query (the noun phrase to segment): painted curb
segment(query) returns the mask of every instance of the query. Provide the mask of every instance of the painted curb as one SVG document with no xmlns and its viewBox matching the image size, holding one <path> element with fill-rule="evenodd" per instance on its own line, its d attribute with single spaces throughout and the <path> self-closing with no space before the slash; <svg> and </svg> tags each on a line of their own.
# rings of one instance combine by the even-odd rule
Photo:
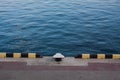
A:
<svg viewBox="0 0 120 80">
<path fill-rule="evenodd" d="M 35 53 L 0 53 L 0 58 L 42 58 L 42 55 Z"/>
<path fill-rule="evenodd" d="M 81 54 L 74 57 L 77 59 L 120 59 L 120 54 Z M 0 58 L 42 58 L 43 56 L 39 54 L 35 53 L 10 53 L 0 52 Z"/>
<path fill-rule="evenodd" d="M 78 55 L 74 58 L 87 59 L 120 59 L 120 54 L 81 54 L 79 55 Z"/>
</svg>

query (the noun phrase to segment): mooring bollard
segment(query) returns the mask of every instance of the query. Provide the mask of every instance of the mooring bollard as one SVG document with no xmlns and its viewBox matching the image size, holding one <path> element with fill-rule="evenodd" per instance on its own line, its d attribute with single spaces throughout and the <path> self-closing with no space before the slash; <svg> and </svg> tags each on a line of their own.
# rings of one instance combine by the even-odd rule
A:
<svg viewBox="0 0 120 80">
<path fill-rule="evenodd" d="M 56 53 L 53 57 L 55 60 L 56 61 L 58 62 L 62 61 L 62 60 L 64 57 L 65 56 L 60 53 Z"/>
</svg>

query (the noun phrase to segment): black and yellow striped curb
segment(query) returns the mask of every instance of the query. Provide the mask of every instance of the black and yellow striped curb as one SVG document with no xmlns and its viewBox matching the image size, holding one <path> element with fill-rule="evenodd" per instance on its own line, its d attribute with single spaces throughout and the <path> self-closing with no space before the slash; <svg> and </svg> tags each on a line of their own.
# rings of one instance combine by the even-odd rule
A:
<svg viewBox="0 0 120 80">
<path fill-rule="evenodd" d="M 120 59 L 120 54 L 81 54 L 77 56 L 74 58 L 87 59 Z"/>
<path fill-rule="evenodd" d="M 23 53 L 25 54 L 21 53 L 0 53 L 0 58 L 41 58 L 43 57 L 39 54 L 35 53 Z"/>
<path fill-rule="evenodd" d="M 74 58 L 83 59 L 120 59 L 120 54 L 81 54 L 77 56 Z M 42 58 L 43 56 L 39 54 L 35 53 L 0 53 L 0 58 Z"/>
</svg>

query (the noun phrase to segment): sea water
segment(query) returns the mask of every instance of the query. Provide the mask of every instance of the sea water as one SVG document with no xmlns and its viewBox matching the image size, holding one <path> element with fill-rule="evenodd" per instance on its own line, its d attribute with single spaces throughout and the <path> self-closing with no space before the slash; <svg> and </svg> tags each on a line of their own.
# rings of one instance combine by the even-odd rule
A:
<svg viewBox="0 0 120 80">
<path fill-rule="evenodd" d="M 52 55 L 56 53 L 57 52 L 59 52 L 67 56 L 72 56 L 77 55 L 83 53 L 94 53 L 92 54 L 101 53 L 110 53 L 108 54 L 116 53 L 120 53 L 120 0 L 0 0 L 0 52 L 31 52 L 35 52 L 44 55 Z"/>
</svg>

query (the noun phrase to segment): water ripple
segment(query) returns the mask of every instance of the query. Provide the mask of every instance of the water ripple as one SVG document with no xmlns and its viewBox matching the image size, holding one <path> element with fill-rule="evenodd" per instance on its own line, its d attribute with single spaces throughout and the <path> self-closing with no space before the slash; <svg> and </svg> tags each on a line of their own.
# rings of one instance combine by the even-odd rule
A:
<svg viewBox="0 0 120 80">
<path fill-rule="evenodd" d="M 52 0 L 26 0 L 28 1 L 22 0 L 0 0 L 0 48 L 0 52 L 36 52 L 40 53 L 44 55 L 52 55 L 57 52 L 60 52 L 67 56 L 74 56 L 81 53 L 120 53 L 120 22 L 120 4 L 119 6 L 120 2 L 119 0 L 69 0 L 58 0 L 60 1 Z"/>
</svg>

